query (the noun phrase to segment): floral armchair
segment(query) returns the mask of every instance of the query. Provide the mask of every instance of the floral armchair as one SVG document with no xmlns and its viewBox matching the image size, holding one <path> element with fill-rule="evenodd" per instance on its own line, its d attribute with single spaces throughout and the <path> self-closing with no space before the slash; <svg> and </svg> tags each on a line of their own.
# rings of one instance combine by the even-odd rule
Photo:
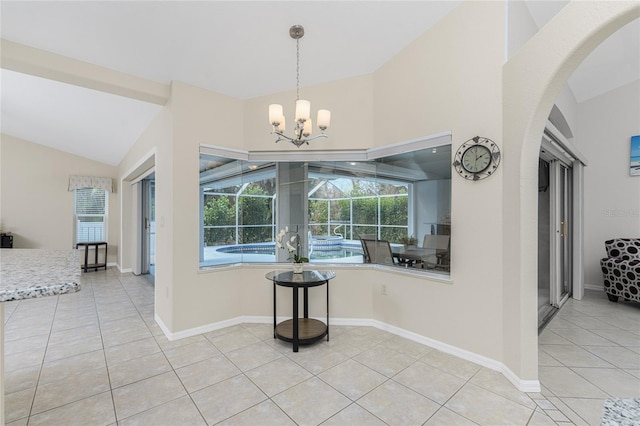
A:
<svg viewBox="0 0 640 426">
<path fill-rule="evenodd" d="M 610 301 L 617 302 L 618 297 L 622 297 L 626 300 L 631 300 L 640 302 L 640 238 L 619 238 L 605 241 L 605 245 L 607 254 L 607 258 L 601 259 L 601 266 L 604 277 L 604 289 Z"/>
</svg>

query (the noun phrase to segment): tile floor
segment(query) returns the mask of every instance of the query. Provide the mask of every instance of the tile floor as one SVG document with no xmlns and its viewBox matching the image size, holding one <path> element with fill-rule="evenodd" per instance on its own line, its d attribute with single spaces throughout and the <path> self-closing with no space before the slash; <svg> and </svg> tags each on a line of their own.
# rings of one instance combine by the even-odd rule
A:
<svg viewBox="0 0 640 426">
<path fill-rule="evenodd" d="M 173 342 L 167 340 L 153 320 L 153 289 L 146 279 L 110 270 L 84 274 L 81 293 L 9 303 L 5 304 L 6 418 L 8 425 L 318 425 L 564 425 L 599 425 L 603 400 L 609 397 L 640 397 L 640 304 L 608 302 L 604 294 L 590 291 L 582 301 L 570 300 L 541 334 L 539 348 L 541 393 L 520 393 L 499 373 L 371 327 L 332 326 L 331 341 L 303 347 L 299 353 L 293 353 L 289 345 L 273 339 L 270 324 L 243 324 Z"/>
</svg>

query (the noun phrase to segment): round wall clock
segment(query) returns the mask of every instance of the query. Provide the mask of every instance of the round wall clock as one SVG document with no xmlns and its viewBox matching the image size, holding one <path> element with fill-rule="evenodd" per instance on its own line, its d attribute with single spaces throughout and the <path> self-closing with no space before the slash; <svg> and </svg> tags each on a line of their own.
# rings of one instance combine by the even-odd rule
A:
<svg viewBox="0 0 640 426">
<path fill-rule="evenodd" d="M 500 149 L 493 141 L 487 138 L 477 136 L 462 144 L 455 154 L 453 165 L 460 176 L 470 180 L 476 181 L 487 177 L 493 174 L 498 167 L 500 162 Z"/>
</svg>

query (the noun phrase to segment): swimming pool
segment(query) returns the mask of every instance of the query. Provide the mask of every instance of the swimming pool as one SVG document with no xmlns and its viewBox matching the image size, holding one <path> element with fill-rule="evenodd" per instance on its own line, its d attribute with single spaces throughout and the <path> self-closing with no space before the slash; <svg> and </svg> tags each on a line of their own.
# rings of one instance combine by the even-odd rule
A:
<svg viewBox="0 0 640 426">
<path fill-rule="evenodd" d="M 211 247 L 204 247 L 204 257 L 202 265 L 217 265 L 247 262 L 264 263 L 272 263 L 276 261 L 275 254 L 276 247 L 274 242 L 232 245 Z M 359 241 L 350 240 L 346 240 L 340 237 L 321 237 L 312 239 L 310 254 L 310 261 L 321 263 L 361 263 L 363 262 L 361 245 Z"/>
</svg>

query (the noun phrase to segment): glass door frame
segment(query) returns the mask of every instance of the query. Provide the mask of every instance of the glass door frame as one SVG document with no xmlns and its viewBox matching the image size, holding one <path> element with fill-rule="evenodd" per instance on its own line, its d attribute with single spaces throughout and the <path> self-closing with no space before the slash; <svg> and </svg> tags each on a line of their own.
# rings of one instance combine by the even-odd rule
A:
<svg viewBox="0 0 640 426">
<path fill-rule="evenodd" d="M 545 241 L 538 241 L 548 247 L 548 268 L 539 269 L 538 273 L 547 275 L 549 283 L 548 301 L 538 300 L 539 330 L 542 330 L 548 321 L 570 297 L 579 300 L 583 297 L 584 289 L 584 251 L 583 247 L 584 237 L 584 219 L 583 215 L 584 195 L 584 168 L 587 164 L 587 159 L 568 142 L 552 124 L 548 122 L 541 141 L 540 159 L 548 164 L 548 175 L 549 205 L 545 212 L 539 211 L 539 215 L 545 214 L 548 228 Z M 538 278 L 538 285 L 547 280 Z M 539 253 L 543 247 L 539 247 Z"/>
<path fill-rule="evenodd" d="M 572 291 L 573 260 L 572 251 L 572 189 L 571 166 L 556 158 L 550 162 L 550 196 L 551 206 L 550 210 L 551 218 L 550 234 L 551 248 L 551 255 L 550 304 L 558 309 L 567 301 Z"/>
<path fill-rule="evenodd" d="M 549 279 L 554 281 L 554 273 L 557 283 L 562 283 L 553 289 L 548 311 L 558 310 L 552 303 L 560 306 L 570 297 L 574 299 L 581 300 L 584 294 L 584 194 L 585 187 L 584 176 L 584 169 L 588 164 L 586 157 L 575 148 L 572 142 L 565 138 L 562 133 L 551 122 L 547 120 L 541 143 L 540 159 L 548 163 L 556 162 L 571 171 L 570 185 L 571 190 L 566 192 L 563 197 L 563 206 L 565 210 L 567 219 L 564 225 L 552 216 L 553 209 L 549 207 L 549 229 L 548 234 L 550 239 L 549 248 L 557 253 L 563 248 L 566 255 L 560 266 L 557 262 L 555 272 L 549 272 Z M 555 186 L 560 184 L 562 172 L 553 173 L 550 169 L 549 185 L 551 189 L 551 174 L 555 175 Z M 562 232 L 563 227 L 571 238 L 562 238 L 556 241 L 557 230 Z M 550 270 L 554 268 L 554 264 L 557 259 L 549 254 Z M 539 318 L 539 330 L 543 329 L 547 321 L 543 318 Z M 542 309 L 538 306 L 539 317 Z M 569 286 L 570 291 L 562 291 Z M 562 269 L 570 273 L 562 273 Z"/>
<path fill-rule="evenodd" d="M 153 268 L 155 265 L 155 222 L 154 214 L 155 210 L 154 206 L 155 198 L 155 180 L 153 174 L 142 180 L 141 209 L 141 220 L 142 218 L 141 229 L 142 233 L 141 240 L 141 274 L 146 274 L 155 275 Z"/>
</svg>

